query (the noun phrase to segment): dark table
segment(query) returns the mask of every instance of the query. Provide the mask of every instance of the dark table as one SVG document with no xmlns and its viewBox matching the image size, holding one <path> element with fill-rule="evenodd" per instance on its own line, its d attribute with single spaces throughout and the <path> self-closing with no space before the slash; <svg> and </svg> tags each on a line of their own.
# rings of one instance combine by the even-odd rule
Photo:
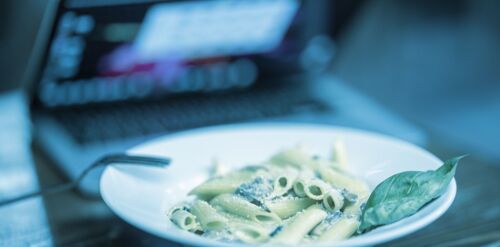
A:
<svg viewBox="0 0 500 247">
<path fill-rule="evenodd" d="M 388 243 L 381 246 L 475 246 L 491 244 L 495 246 L 500 245 L 500 166 L 480 159 L 480 157 L 469 156 L 461 162 L 456 175 L 458 186 L 457 196 L 452 206 L 444 215 L 431 225 L 409 236 Z M 176 244 L 165 241 L 138 230 L 116 217 L 112 213 L 102 201 L 93 199 L 83 198 L 74 191 L 48 196 L 43 199 L 51 234 L 51 242 L 62 246 L 94 246 L 98 245 L 135 246 L 180 246 Z M 64 181 L 51 165 L 49 161 L 39 150 L 34 149 L 36 167 L 42 187 Z M 453 149 L 453 144 L 440 142 L 431 138 L 431 143 L 428 149 L 442 159 L 465 153 L 467 151 Z M 30 237 L 28 231 L 26 237 Z"/>
</svg>

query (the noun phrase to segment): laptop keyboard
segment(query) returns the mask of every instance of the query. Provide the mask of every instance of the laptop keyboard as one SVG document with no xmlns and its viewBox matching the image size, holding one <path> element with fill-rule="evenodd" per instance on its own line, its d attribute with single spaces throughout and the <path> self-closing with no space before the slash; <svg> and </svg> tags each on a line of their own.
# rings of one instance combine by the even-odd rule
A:
<svg viewBox="0 0 500 247">
<path fill-rule="evenodd" d="M 124 103 L 120 104 L 62 109 L 53 112 L 55 117 L 80 144 L 113 140 L 174 131 L 204 126 L 280 116 L 300 111 L 320 111 L 328 109 L 323 103 L 314 99 L 300 87 L 280 87 L 275 89 L 257 90 L 205 95 L 194 95 L 171 98 L 159 101 L 149 102 Z"/>
</svg>

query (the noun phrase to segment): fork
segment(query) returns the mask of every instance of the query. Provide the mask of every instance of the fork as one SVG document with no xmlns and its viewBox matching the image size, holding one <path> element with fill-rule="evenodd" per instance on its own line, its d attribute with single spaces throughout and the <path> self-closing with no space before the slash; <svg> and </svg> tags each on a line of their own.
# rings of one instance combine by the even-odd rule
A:
<svg viewBox="0 0 500 247">
<path fill-rule="evenodd" d="M 88 167 L 74 180 L 66 183 L 53 186 L 37 191 L 25 194 L 9 199 L 0 202 L 0 207 L 34 197 L 57 193 L 75 188 L 88 173 L 94 169 L 98 167 L 107 166 L 113 164 L 129 165 L 148 166 L 163 168 L 170 164 L 170 159 L 166 158 L 147 156 L 143 156 L 123 154 L 111 154 L 103 157 L 93 163 Z"/>
</svg>

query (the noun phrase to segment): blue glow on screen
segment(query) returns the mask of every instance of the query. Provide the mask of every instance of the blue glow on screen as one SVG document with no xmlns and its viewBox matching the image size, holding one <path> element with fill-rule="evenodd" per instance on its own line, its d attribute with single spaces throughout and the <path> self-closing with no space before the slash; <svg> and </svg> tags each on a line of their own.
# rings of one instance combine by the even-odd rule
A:
<svg viewBox="0 0 500 247">
<path fill-rule="evenodd" d="M 214 57 L 228 55 L 236 55 L 267 52 L 275 48 L 282 40 L 291 23 L 298 9 L 298 2 L 293 0 L 255 1 L 233 1 L 222 0 L 218 1 L 186 2 L 158 4 L 152 7 L 147 13 L 134 45 L 139 59 L 144 61 L 153 60 L 168 55 L 185 59 L 191 58 Z"/>
</svg>

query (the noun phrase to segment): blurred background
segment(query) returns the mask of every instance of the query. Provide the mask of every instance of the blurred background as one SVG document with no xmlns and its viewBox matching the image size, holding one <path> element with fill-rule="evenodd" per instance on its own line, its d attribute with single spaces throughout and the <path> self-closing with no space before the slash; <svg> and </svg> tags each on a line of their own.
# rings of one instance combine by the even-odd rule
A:
<svg viewBox="0 0 500 247">
<path fill-rule="evenodd" d="M 339 41 L 338 55 L 335 61 L 334 70 L 338 75 L 392 109 L 404 115 L 452 143 L 494 160 L 498 160 L 500 153 L 498 148 L 500 133 L 497 127 L 500 123 L 500 63 L 497 58 L 500 54 L 500 6 L 498 2 L 482 1 L 407 1 L 403 2 L 393 1 L 367 2 L 359 10 Z"/>
<path fill-rule="evenodd" d="M 336 52 L 332 71 L 351 85 L 413 121 L 449 139 L 449 141 L 482 154 L 487 158 L 498 159 L 500 154 L 497 150 L 500 133 L 498 129 L 500 118 L 500 102 L 499 83 L 500 63 L 497 58 L 500 54 L 500 4 L 495 1 L 467 1 L 412 1 L 408 2 L 388 1 L 357 1 L 353 3 L 349 1 L 335 1 L 329 4 L 331 8 L 326 15 L 329 35 L 335 40 Z M 0 29 L 1 52 L 0 65 L 0 90 L 20 88 L 25 74 L 37 32 L 40 26 L 43 12 L 46 8 L 48 1 L 36 1 L 28 4 L 15 1 L 3 1 L 0 9 L 2 18 Z M 130 30 L 120 33 L 125 37 Z"/>
<path fill-rule="evenodd" d="M 452 209 L 436 223 L 415 235 L 387 244 L 397 246 L 416 244 L 421 245 L 474 246 L 500 243 L 500 195 L 492 189 L 500 186 L 500 78 L 500 2 L 484 0 L 438 1 L 310 1 L 288 0 L 264 1 L 44 0 L 43 0 L 23 1 L 0 1 L 0 188 L 0 200 L 73 179 L 92 161 L 106 152 L 120 151 L 157 136 L 197 127 L 238 122 L 273 121 L 309 122 L 361 128 L 398 137 L 424 147 L 443 159 L 466 152 L 471 155 L 458 172 L 459 195 Z M 160 240 L 132 228 L 115 217 L 97 197 L 98 170 L 78 190 L 0 208 L 0 245 L 89 245 L 134 243 L 138 245 L 152 245 Z"/>
</svg>

